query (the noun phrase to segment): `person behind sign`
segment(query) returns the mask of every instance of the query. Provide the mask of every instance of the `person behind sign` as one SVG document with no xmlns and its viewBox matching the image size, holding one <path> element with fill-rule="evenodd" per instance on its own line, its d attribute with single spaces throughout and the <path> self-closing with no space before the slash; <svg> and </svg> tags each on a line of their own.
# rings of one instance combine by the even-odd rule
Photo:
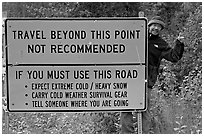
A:
<svg viewBox="0 0 204 136">
<path fill-rule="evenodd" d="M 162 39 L 159 35 L 161 31 L 165 28 L 165 24 L 161 17 L 159 16 L 155 16 L 149 21 L 148 26 L 148 77 L 148 81 L 147 98 L 148 102 L 147 103 L 149 106 L 150 96 L 150 92 L 155 83 L 156 82 L 159 69 L 161 60 L 165 59 L 174 63 L 180 60 L 182 57 L 184 49 L 184 44 L 180 41 L 184 38 L 179 35 L 175 42 L 175 46 L 174 48 L 170 48 L 167 43 L 167 42 Z M 122 127 L 121 128 L 121 133 L 134 133 L 133 121 L 133 117 L 132 112 L 122 112 L 121 115 L 121 119 L 120 119 Z M 142 123 L 143 121 L 142 128 L 142 133 L 148 133 L 150 132 L 151 120 L 152 118 L 149 112 L 150 107 L 148 106 L 147 105 L 147 109 L 145 112 L 142 112 Z M 155 128 L 153 128 L 154 133 L 159 133 L 159 131 Z"/>
</svg>

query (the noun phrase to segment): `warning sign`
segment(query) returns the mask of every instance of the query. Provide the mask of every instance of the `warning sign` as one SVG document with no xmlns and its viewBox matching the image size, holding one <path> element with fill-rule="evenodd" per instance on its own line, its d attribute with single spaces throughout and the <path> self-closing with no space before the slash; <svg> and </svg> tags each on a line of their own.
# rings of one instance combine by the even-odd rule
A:
<svg viewBox="0 0 204 136">
<path fill-rule="evenodd" d="M 61 111 L 117 111 L 144 110 L 146 107 L 146 98 L 145 94 L 146 90 L 147 38 L 147 21 L 143 18 L 128 18 L 124 19 L 114 18 L 107 18 L 105 19 L 16 19 L 6 19 L 6 26 L 7 57 L 8 99 L 8 107 L 9 111 Z"/>
</svg>

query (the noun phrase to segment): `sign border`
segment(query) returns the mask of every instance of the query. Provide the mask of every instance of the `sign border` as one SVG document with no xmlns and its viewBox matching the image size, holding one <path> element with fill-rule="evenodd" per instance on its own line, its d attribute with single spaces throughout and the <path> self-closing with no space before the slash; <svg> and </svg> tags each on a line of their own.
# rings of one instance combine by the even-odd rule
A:
<svg viewBox="0 0 204 136">
<path fill-rule="evenodd" d="M 147 80 L 148 74 L 147 70 L 148 66 L 148 42 L 148 33 L 147 22 L 147 18 L 143 17 L 101 17 L 97 18 L 7 18 L 5 21 L 5 44 L 6 50 L 5 48 L 6 56 L 6 73 L 7 91 L 7 108 L 9 112 L 100 112 L 107 111 L 112 112 L 131 111 L 146 111 L 147 107 L 147 95 L 145 95 L 145 101 L 144 108 L 142 109 L 127 109 L 99 110 L 56 110 L 15 110 L 11 110 L 9 106 L 9 84 L 8 69 L 9 65 L 10 67 L 15 66 L 112 66 L 116 65 L 120 66 L 125 65 L 123 66 L 132 65 L 144 65 L 145 67 L 145 94 L 147 94 Z M 53 21 L 57 20 L 57 21 L 61 20 L 66 21 L 75 21 L 94 20 L 118 20 L 144 20 L 145 22 L 145 28 L 147 28 L 145 32 L 145 63 L 128 63 L 110 64 L 20 64 L 16 65 L 8 64 L 8 50 L 9 44 L 8 46 L 7 27 L 8 29 L 7 22 L 10 20 L 17 20 L 26 21 L 31 20 L 29 21 L 36 20 L 42 20 Z"/>
</svg>

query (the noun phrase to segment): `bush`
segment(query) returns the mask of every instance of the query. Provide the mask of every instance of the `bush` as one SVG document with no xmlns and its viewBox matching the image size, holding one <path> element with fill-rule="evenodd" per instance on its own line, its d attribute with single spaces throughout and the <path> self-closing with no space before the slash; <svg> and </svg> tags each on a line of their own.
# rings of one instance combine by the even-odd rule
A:
<svg viewBox="0 0 204 136">
<path fill-rule="evenodd" d="M 202 7 L 198 6 L 194 11 L 195 12 L 190 12 L 189 17 L 188 17 L 182 32 L 185 38 L 185 51 L 183 57 L 177 64 L 173 64 L 165 61 L 162 63 L 163 71 L 158 78 L 158 81 L 155 86 L 152 100 L 154 104 L 152 111 L 153 111 L 153 115 L 157 116 L 160 120 L 163 127 L 166 124 L 172 124 L 169 126 L 174 129 L 175 133 L 189 134 L 192 133 L 196 134 L 197 133 L 202 133 L 202 107 L 202 61 L 202 30 L 201 26 L 202 14 Z M 170 35 L 165 35 L 166 40 L 172 42 Z"/>
</svg>

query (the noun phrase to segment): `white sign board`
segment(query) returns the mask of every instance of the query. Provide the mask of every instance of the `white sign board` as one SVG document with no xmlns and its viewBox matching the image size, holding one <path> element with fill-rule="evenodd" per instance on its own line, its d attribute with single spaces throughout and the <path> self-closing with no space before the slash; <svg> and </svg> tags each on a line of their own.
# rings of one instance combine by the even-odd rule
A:
<svg viewBox="0 0 204 136">
<path fill-rule="evenodd" d="M 145 18 L 106 18 L 102 19 L 97 19 L 9 19 L 6 20 L 6 33 L 7 55 L 8 101 L 8 107 L 9 111 L 56 111 L 121 111 L 146 110 L 146 84 L 147 72 L 146 68 L 147 62 L 147 22 Z"/>
</svg>

